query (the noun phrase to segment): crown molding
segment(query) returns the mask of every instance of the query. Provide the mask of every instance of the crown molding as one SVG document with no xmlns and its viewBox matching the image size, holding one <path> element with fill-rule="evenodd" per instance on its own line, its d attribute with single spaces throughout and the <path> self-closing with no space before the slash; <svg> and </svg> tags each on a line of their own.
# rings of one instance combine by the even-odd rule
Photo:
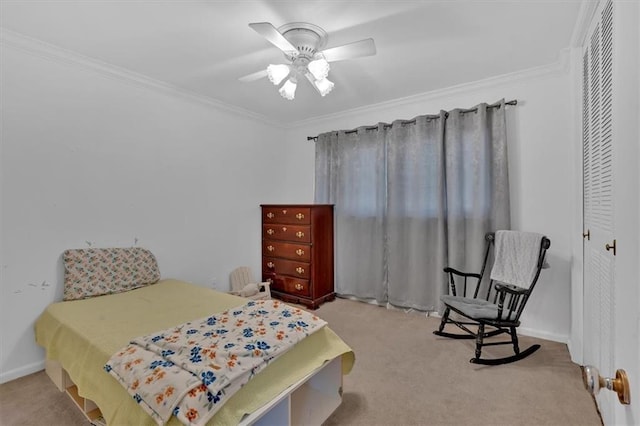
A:
<svg viewBox="0 0 640 426">
<path fill-rule="evenodd" d="M 559 60 L 553 63 L 457 85 L 382 102 L 288 123 L 283 123 L 246 109 L 234 106 L 210 97 L 198 94 L 160 80 L 155 79 L 76 52 L 65 49 L 5 28 L 0 27 L 0 45 L 19 50 L 45 60 L 69 65 L 100 74 L 104 77 L 162 93 L 257 121 L 281 129 L 293 129 L 332 120 L 349 115 L 355 115 L 366 112 L 373 112 L 454 95 L 480 89 L 566 72 L 568 68 L 568 54 L 561 52 Z M 589 14 L 589 21 L 594 12 L 589 7 L 590 1 L 584 0 L 581 9 L 581 14 Z"/>
<path fill-rule="evenodd" d="M 599 5 L 600 1 L 586 0 L 582 0 L 577 18 L 573 30 L 570 43 L 570 47 L 582 47 L 586 36 L 587 36 L 590 25 Z"/>
<path fill-rule="evenodd" d="M 263 115 L 218 100 L 213 98 L 195 93 L 163 81 L 155 79 L 115 65 L 69 50 L 42 41 L 8 29 L 0 27 L 0 45 L 19 50 L 41 59 L 73 66 L 77 68 L 97 73 L 104 77 L 151 90 L 209 107 L 210 107 L 267 124 L 279 128 L 284 128 L 282 123 L 274 121 Z"/>
<path fill-rule="evenodd" d="M 563 49 L 559 55 L 559 59 L 555 62 L 510 73 L 494 76 L 484 79 L 417 94 L 356 108 L 298 121 L 286 125 L 287 130 L 320 123 L 325 121 L 329 121 L 347 116 L 386 110 L 392 108 L 429 101 L 440 98 L 448 97 L 481 89 L 493 87 L 555 75 L 565 74 L 570 70 L 569 49 Z"/>
</svg>

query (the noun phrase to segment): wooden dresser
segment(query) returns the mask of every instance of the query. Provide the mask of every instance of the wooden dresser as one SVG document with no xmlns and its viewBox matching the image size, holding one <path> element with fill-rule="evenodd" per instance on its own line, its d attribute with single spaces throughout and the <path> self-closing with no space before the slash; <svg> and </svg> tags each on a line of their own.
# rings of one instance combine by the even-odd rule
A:
<svg viewBox="0 0 640 426">
<path fill-rule="evenodd" d="M 334 285 L 333 205 L 262 205 L 262 280 L 272 282 L 271 291 L 273 296 L 285 301 L 302 304 L 311 309 L 315 309 L 324 302 L 335 299 Z"/>
</svg>

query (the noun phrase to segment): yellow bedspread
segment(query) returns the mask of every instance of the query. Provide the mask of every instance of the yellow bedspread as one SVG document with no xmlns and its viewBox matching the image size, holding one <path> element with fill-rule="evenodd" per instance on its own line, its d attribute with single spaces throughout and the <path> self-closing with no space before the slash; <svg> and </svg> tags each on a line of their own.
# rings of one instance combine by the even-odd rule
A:
<svg viewBox="0 0 640 426">
<path fill-rule="evenodd" d="M 162 280 L 156 284 L 127 292 L 81 300 L 55 303 L 49 306 L 37 321 L 35 327 L 36 341 L 47 350 L 47 358 L 59 361 L 78 388 L 80 395 L 94 401 L 100 408 L 108 424 L 119 425 L 156 425 L 151 417 L 143 411 L 122 386 L 102 368 L 110 356 L 134 338 L 244 304 L 245 299 L 175 280 Z M 330 328 L 325 327 L 299 343 L 291 350 L 272 363 L 233 396 L 211 420 L 210 424 L 230 425 L 239 423 L 243 416 L 254 411 L 325 362 L 339 356 L 343 356 L 343 373 L 347 374 L 351 370 L 354 360 L 353 352 Z M 173 416 L 168 425 L 180 425 Z"/>
</svg>

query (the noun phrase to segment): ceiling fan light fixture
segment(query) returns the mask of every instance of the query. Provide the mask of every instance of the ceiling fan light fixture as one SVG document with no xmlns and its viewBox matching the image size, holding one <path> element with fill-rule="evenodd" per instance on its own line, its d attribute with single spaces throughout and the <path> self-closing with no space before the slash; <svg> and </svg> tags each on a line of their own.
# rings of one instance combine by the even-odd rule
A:
<svg viewBox="0 0 640 426">
<path fill-rule="evenodd" d="M 267 75 L 270 81 L 275 85 L 279 85 L 290 73 L 290 69 L 288 65 L 284 64 L 275 65 L 271 63 L 267 68 Z"/>
<path fill-rule="evenodd" d="M 328 75 L 330 68 L 330 64 L 323 58 L 321 57 L 317 59 L 310 62 L 307 67 L 316 80 L 321 80 L 325 79 Z"/>
<path fill-rule="evenodd" d="M 280 50 L 284 55 L 288 63 L 276 65 L 272 64 L 265 69 L 239 78 L 243 82 L 251 82 L 268 76 L 269 80 L 275 85 L 279 87 L 279 92 L 282 97 L 289 100 L 294 100 L 297 84 L 297 78 L 304 77 L 316 90 L 323 97 L 330 93 L 335 85 L 327 79 L 330 69 L 330 63 L 345 60 L 375 55 L 376 51 L 374 40 L 369 38 L 325 49 L 328 39 L 328 35 L 323 29 L 316 25 L 304 22 L 294 22 L 283 25 L 277 28 L 269 22 L 257 22 L 248 24 L 251 28 Z"/>
<path fill-rule="evenodd" d="M 280 95 L 284 98 L 288 100 L 293 100 L 295 96 L 295 92 L 297 87 L 297 81 L 293 77 L 288 79 L 285 83 L 279 90 Z"/>
<path fill-rule="evenodd" d="M 320 94 L 323 97 L 329 93 L 330 93 L 333 88 L 335 84 L 326 78 L 322 78 L 324 79 L 316 80 L 314 83 Z"/>
</svg>

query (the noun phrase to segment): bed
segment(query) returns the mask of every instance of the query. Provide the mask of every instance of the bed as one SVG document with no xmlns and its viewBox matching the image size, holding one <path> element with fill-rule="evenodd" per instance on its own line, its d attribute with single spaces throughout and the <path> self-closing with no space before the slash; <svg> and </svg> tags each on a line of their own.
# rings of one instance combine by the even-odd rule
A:
<svg viewBox="0 0 640 426">
<path fill-rule="evenodd" d="M 159 276 L 154 256 L 144 250 L 144 256 L 132 255 L 130 249 L 92 249 L 65 251 L 65 298 L 69 297 L 66 289 L 75 287 L 76 299 L 50 304 L 35 323 L 36 342 L 46 349 L 46 372 L 58 388 L 67 392 L 93 423 L 151 425 L 157 424 L 134 400 L 123 386 L 103 369 L 111 356 L 135 338 L 243 305 L 247 299 L 173 279 L 156 280 Z M 324 326 L 298 343 L 271 363 L 226 401 L 207 424 L 320 424 L 341 404 L 342 376 L 351 370 L 355 358 L 353 352 L 328 326 Z M 173 415 L 167 424 L 176 425 L 181 424 Z"/>
</svg>

